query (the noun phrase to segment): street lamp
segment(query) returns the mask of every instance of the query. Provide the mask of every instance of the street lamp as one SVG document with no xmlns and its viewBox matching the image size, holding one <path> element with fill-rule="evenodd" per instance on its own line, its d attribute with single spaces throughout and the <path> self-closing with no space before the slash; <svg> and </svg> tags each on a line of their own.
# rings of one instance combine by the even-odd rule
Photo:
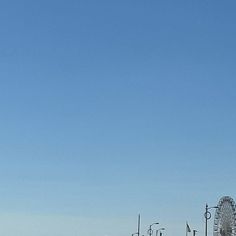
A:
<svg viewBox="0 0 236 236">
<path fill-rule="evenodd" d="M 217 206 L 209 207 L 208 204 L 206 204 L 204 218 L 205 216 L 205 236 L 207 236 L 207 222 L 211 217 L 211 212 L 210 214 L 209 210 L 215 208 L 216 209 L 219 207 Z"/>
<path fill-rule="evenodd" d="M 156 230 L 156 236 L 158 236 L 158 232 L 166 229 L 164 228 L 158 228 L 160 229 Z"/>
<path fill-rule="evenodd" d="M 152 231 L 152 226 L 156 224 L 160 224 L 158 223 L 154 223 L 150 225 L 149 228 L 148 232 L 149 236 L 152 236 L 153 230 Z"/>
</svg>

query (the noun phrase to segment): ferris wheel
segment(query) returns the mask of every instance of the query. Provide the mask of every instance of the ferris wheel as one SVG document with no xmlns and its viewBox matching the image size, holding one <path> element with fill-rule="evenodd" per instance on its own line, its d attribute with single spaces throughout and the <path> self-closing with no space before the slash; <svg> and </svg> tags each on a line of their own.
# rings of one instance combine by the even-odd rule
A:
<svg viewBox="0 0 236 236">
<path fill-rule="evenodd" d="M 236 236 L 236 206 L 234 201 L 231 197 L 227 196 L 226 196 L 221 198 L 217 206 L 217 207 L 215 214 L 214 225 L 213 232 L 214 230 L 213 236 Z"/>
</svg>

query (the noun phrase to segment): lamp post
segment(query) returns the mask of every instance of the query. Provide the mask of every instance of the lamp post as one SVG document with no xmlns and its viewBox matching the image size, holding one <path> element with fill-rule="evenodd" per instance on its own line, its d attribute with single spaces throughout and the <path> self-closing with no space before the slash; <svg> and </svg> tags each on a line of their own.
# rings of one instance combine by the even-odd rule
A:
<svg viewBox="0 0 236 236">
<path fill-rule="evenodd" d="M 207 225 L 208 221 L 211 217 L 211 214 L 209 210 L 215 208 L 216 209 L 219 207 L 217 206 L 209 207 L 208 204 L 206 204 L 204 218 L 205 216 L 205 236 L 207 236 L 208 232 L 207 233 L 208 228 Z"/>
<path fill-rule="evenodd" d="M 154 223 L 150 225 L 149 228 L 148 232 L 149 236 L 152 236 L 153 230 L 152 231 L 152 226 L 156 224 L 160 224 L 158 223 Z"/>
<path fill-rule="evenodd" d="M 158 232 L 164 230 L 165 230 L 165 228 L 161 228 L 157 230 L 156 231 L 156 236 L 158 236 Z"/>
</svg>

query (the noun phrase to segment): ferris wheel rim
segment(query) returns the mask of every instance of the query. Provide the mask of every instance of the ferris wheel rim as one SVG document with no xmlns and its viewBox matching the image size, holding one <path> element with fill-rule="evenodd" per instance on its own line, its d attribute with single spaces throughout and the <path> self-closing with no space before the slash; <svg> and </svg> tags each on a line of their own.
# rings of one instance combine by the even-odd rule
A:
<svg viewBox="0 0 236 236">
<path fill-rule="evenodd" d="M 216 211 L 215 212 L 214 224 L 213 231 L 214 236 L 231 235 L 229 236 L 236 235 L 236 205 L 234 199 L 229 196 L 224 196 L 219 200 Z M 223 226 L 226 225 L 228 226 Z"/>
</svg>

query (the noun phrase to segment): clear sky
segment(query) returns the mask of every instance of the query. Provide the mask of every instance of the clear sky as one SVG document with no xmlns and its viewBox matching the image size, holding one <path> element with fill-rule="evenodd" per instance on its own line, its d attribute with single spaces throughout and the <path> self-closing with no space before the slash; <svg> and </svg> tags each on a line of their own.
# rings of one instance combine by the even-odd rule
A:
<svg viewBox="0 0 236 236">
<path fill-rule="evenodd" d="M 229 195 L 236 199 L 236 157 L 236 65 L 236 0 L 51 0 L 1 0 L 0 5 L 0 201 L 0 234 L 8 236 L 126 236 L 136 232 L 137 213 L 142 214 L 142 234 L 146 234 L 148 225 L 156 221 L 166 228 L 166 236 L 181 236 L 185 234 L 185 220 L 202 235 L 204 227 L 203 215 L 205 203 L 215 205 L 221 196 Z"/>
</svg>

